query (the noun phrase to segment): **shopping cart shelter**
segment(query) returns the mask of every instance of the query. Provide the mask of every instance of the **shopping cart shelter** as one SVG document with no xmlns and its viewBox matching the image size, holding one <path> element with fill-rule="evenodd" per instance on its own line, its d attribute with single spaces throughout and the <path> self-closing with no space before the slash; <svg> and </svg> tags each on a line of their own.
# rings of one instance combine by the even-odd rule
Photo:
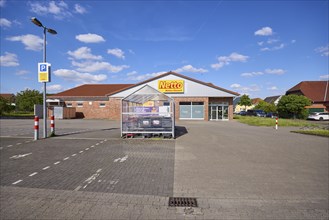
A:
<svg viewBox="0 0 329 220">
<path fill-rule="evenodd" d="M 121 124 L 121 136 L 133 136 L 134 134 L 141 135 L 145 137 L 149 137 L 157 135 L 170 138 L 174 137 L 175 126 L 174 109 L 174 103 L 172 98 L 145 84 L 143 87 L 133 93 L 122 99 Z"/>
</svg>

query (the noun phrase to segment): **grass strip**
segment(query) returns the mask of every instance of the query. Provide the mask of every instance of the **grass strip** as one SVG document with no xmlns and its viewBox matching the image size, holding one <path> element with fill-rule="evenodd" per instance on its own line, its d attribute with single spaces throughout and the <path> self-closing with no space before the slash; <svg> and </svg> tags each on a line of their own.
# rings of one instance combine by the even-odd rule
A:
<svg viewBox="0 0 329 220">
<path fill-rule="evenodd" d="M 329 130 L 319 129 L 316 129 L 312 130 L 302 130 L 292 131 L 290 132 L 304 134 L 313 135 L 327 137 L 329 137 Z"/>
<path fill-rule="evenodd" d="M 271 126 L 275 126 L 276 122 L 276 119 L 274 118 L 255 117 L 251 116 L 233 116 L 235 117 L 233 118 L 242 123 L 254 126 L 266 126 L 270 127 Z M 278 121 L 278 126 L 287 127 L 310 127 L 314 128 L 319 127 L 319 125 L 308 122 L 304 120 L 292 119 L 283 119 L 279 118 Z"/>
</svg>

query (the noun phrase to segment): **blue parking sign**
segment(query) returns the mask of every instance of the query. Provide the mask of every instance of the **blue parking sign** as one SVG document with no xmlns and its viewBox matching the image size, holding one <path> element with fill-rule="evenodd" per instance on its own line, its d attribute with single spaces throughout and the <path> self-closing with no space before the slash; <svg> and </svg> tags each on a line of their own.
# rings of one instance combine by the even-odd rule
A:
<svg viewBox="0 0 329 220">
<path fill-rule="evenodd" d="M 39 72 L 47 72 L 47 64 L 40 64 L 39 67 Z"/>
</svg>

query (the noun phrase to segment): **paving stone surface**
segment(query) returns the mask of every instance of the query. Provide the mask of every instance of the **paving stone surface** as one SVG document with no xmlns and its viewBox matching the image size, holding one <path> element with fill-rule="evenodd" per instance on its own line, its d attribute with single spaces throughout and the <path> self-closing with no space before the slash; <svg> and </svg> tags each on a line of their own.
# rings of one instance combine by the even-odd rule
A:
<svg viewBox="0 0 329 220">
<path fill-rule="evenodd" d="M 290 133 L 291 128 L 282 128 L 276 131 L 271 128 L 264 128 L 248 126 L 235 122 L 181 122 L 177 126 L 179 134 L 177 140 L 121 139 L 118 122 L 95 120 L 65 120 L 57 122 L 58 136 L 50 138 L 33 141 L 33 134 L 25 135 L 21 132 L 29 129 L 30 122 L 23 120 L 1 120 L 0 159 L 0 219 L 328 219 L 328 139 L 324 138 Z M 198 207 L 168 207 L 168 201 L 170 196 L 187 197 L 197 197 Z"/>
</svg>

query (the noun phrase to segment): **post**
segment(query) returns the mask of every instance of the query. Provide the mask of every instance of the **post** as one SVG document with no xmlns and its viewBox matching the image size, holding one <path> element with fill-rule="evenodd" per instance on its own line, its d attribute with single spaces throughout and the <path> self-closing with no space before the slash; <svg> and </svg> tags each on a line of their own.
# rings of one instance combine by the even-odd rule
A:
<svg viewBox="0 0 329 220">
<path fill-rule="evenodd" d="M 34 121 L 34 140 L 38 140 L 39 138 L 39 117 L 37 116 L 35 116 Z"/>
<path fill-rule="evenodd" d="M 276 119 L 276 124 L 275 128 L 277 131 L 278 127 L 278 116 Z"/>
<path fill-rule="evenodd" d="M 46 82 L 43 82 L 43 126 L 43 137 L 46 138 L 47 138 L 47 113 L 46 96 Z M 44 27 L 44 32 L 43 53 L 43 62 L 46 63 L 46 27 Z"/>
<path fill-rule="evenodd" d="M 51 136 L 54 136 L 55 134 L 55 118 L 53 114 L 51 117 Z"/>
</svg>

